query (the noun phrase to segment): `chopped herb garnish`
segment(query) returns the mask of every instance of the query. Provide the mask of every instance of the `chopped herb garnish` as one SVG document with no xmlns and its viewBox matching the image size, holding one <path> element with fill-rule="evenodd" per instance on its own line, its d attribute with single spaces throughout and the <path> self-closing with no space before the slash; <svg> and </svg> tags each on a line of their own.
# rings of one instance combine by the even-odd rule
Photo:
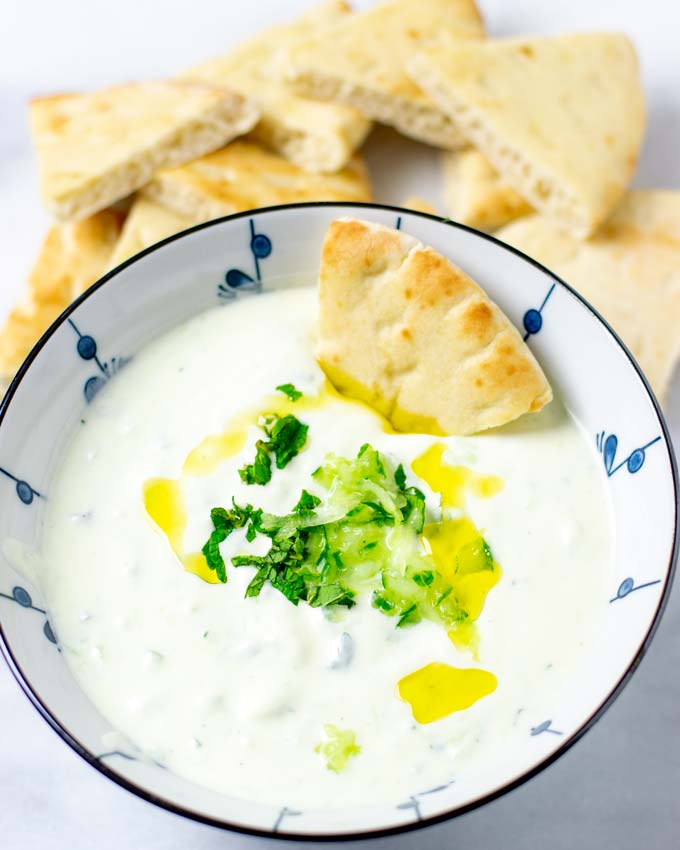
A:
<svg viewBox="0 0 680 850">
<path fill-rule="evenodd" d="M 361 748 L 357 745 L 355 733 L 351 730 L 343 730 L 331 724 L 326 724 L 323 729 L 327 740 L 315 746 L 315 751 L 323 756 L 327 768 L 337 773 L 344 769 L 351 757 L 360 754 Z"/>
<path fill-rule="evenodd" d="M 318 505 L 321 504 L 321 499 L 314 495 L 303 489 L 300 498 L 293 511 L 301 515 L 310 515 Z"/>
<path fill-rule="evenodd" d="M 303 393 L 296 388 L 292 383 L 286 383 L 276 387 L 277 391 L 281 392 L 289 398 L 292 402 L 296 402 L 300 398 L 302 397 Z"/>
<path fill-rule="evenodd" d="M 282 417 L 277 414 L 269 414 L 262 417 L 261 428 L 269 439 L 265 441 L 259 439 L 256 444 L 256 455 L 253 463 L 247 464 L 238 471 L 243 482 L 249 485 L 266 485 L 272 478 L 271 462 L 271 455 L 274 455 L 277 469 L 283 469 L 298 454 L 305 444 L 309 427 L 290 414 Z"/>
<path fill-rule="evenodd" d="M 271 460 L 267 450 L 266 444 L 261 440 L 256 443 L 256 454 L 254 462 L 246 465 L 239 470 L 239 475 L 244 482 L 250 485 L 254 484 L 263 485 L 267 484 L 271 479 Z"/>
<path fill-rule="evenodd" d="M 227 579 L 225 563 L 218 546 L 237 528 L 241 528 L 249 522 L 253 525 L 253 518 L 260 515 L 262 511 L 253 511 L 251 504 L 242 509 L 234 501 L 232 510 L 228 510 L 220 507 L 212 508 L 211 513 L 211 518 L 213 525 L 213 529 L 208 540 L 201 550 L 210 569 L 214 571 L 220 582 L 226 583 Z M 255 533 L 250 539 L 254 539 Z"/>
<path fill-rule="evenodd" d="M 307 599 L 308 603 L 313 607 L 328 607 L 332 605 L 342 605 L 350 608 L 354 603 L 353 599 L 354 593 L 343 587 L 339 582 L 333 584 L 318 586 L 312 594 Z"/>
<path fill-rule="evenodd" d="M 277 469 L 283 469 L 298 454 L 305 444 L 307 438 L 308 426 L 289 413 L 282 417 L 276 415 L 268 420 L 264 429 L 270 439 L 266 444 L 267 449 L 275 455 Z"/>
<path fill-rule="evenodd" d="M 371 446 L 365 443 L 354 460 L 330 454 L 311 476 L 321 496 L 304 489 L 289 514 L 277 515 L 234 504 L 231 510 L 216 508 L 212 513 L 214 530 L 204 548 L 206 559 L 221 581 L 226 581 L 226 570 L 218 546 L 236 528 L 245 528 L 247 542 L 263 536 L 269 539 L 269 548 L 265 555 L 244 553 L 232 558 L 232 566 L 254 568 L 245 596 L 257 597 L 268 584 L 295 605 L 306 603 L 313 607 L 353 607 L 359 594 L 372 593 L 372 606 L 385 615 L 394 617 L 397 629 L 429 618 L 448 629 L 469 618 L 454 589 L 455 580 L 450 577 L 495 568 L 489 547 L 481 536 L 471 538 L 452 556 L 451 573 L 441 573 L 433 556 L 424 550 L 421 537 L 425 520 L 425 496 L 417 487 L 407 487 L 403 467 L 394 468 Z M 267 416 L 261 424 L 269 440 L 260 444 L 276 456 L 277 464 L 292 457 L 306 439 L 307 427 L 294 417 Z"/>
</svg>

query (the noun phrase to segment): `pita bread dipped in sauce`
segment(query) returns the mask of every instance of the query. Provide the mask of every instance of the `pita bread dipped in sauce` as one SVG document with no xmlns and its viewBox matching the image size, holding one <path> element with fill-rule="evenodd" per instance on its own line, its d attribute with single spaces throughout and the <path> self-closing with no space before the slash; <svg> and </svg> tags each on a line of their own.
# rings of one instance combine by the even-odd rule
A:
<svg viewBox="0 0 680 850">
<path fill-rule="evenodd" d="M 476 283 L 452 262 L 407 234 L 381 225 L 347 218 L 332 222 L 323 243 L 319 281 L 319 342 L 316 350 L 320 365 L 338 389 L 379 409 L 398 430 L 444 434 L 468 434 L 505 424 L 527 412 L 538 411 L 552 399 L 552 391 L 538 363 L 516 329 Z"/>
</svg>

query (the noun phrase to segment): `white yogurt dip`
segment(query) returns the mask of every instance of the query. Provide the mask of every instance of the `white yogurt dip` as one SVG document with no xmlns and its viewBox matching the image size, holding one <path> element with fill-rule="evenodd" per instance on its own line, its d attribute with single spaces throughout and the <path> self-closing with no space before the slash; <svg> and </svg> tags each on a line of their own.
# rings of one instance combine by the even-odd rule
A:
<svg viewBox="0 0 680 850">
<path fill-rule="evenodd" d="M 42 557 L 44 587 L 52 621 L 65 657 L 82 687 L 109 721 L 150 757 L 199 784 L 248 800 L 308 808 L 397 802 L 418 791 L 450 782 L 465 765 L 480 769 L 494 761 L 517 725 L 543 721 L 599 625 L 596 611 L 612 573 L 613 537 L 609 503 L 595 454 L 578 425 L 556 400 L 543 412 L 478 437 L 446 438 L 449 461 L 503 478 L 503 490 L 489 499 L 469 498 L 466 510 L 485 535 L 503 571 L 477 622 L 480 641 L 477 659 L 453 645 L 442 627 L 428 620 L 404 629 L 372 607 L 369 596 L 330 619 L 320 607 L 296 606 L 267 584 L 258 598 L 243 598 L 254 568 L 230 566 L 230 555 L 259 547 L 236 531 L 223 545 L 229 582 L 211 585 L 186 571 L 143 507 L 144 482 L 158 477 L 179 478 L 187 455 L 208 435 L 221 433 L 235 414 L 258 406 L 281 383 L 292 382 L 308 396 L 317 392 L 324 378 L 313 357 L 316 293 L 310 288 L 253 296 L 194 318 L 148 346 L 97 396 L 64 456 L 47 505 Z M 410 462 L 439 439 L 430 436 L 385 433 L 378 418 L 358 405 L 336 401 L 298 415 L 310 427 L 306 448 L 265 487 L 244 485 L 236 471 L 252 459 L 259 432 L 254 426 L 243 450 L 208 475 L 185 477 L 187 520 L 184 551 L 199 551 L 211 531 L 210 508 L 249 501 L 277 514 L 289 511 L 328 452 L 352 458 L 366 441 L 409 470 L 409 480 L 426 491 L 429 507 L 436 511 L 437 499 L 410 471 Z M 496 690 L 467 709 L 430 724 L 418 724 L 395 688 L 400 679 L 433 661 L 490 671 L 499 679 Z M 323 740 L 324 723 L 353 731 L 361 750 L 340 773 L 331 772 L 315 748 Z"/>
</svg>

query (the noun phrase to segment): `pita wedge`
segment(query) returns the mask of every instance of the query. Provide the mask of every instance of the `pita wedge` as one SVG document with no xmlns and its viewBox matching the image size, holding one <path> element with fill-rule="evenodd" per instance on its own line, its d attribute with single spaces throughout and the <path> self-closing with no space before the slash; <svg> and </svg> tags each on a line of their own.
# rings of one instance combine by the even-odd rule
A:
<svg viewBox="0 0 680 850">
<path fill-rule="evenodd" d="M 345 103 L 358 109 L 371 118 L 394 127 L 404 134 L 433 145 L 454 149 L 463 146 L 464 141 L 455 123 L 405 72 L 405 63 L 421 45 L 443 33 L 461 39 L 484 37 L 483 24 L 473 0 L 391 0 L 365 12 L 350 16 L 320 35 L 298 44 L 289 50 L 286 77 L 295 90 L 306 96 Z"/>
<path fill-rule="evenodd" d="M 663 398 L 680 351 L 680 196 L 680 192 L 642 190 L 629 193 L 603 228 L 587 242 L 580 242 L 561 231 L 552 223 L 538 216 L 518 220 L 497 233 L 497 237 L 520 249 L 549 267 L 593 304 L 620 335 L 638 361 L 658 396 Z"/>
<path fill-rule="evenodd" d="M 491 41 L 444 42 L 424 48 L 407 65 L 412 75 L 508 183 L 538 211 L 554 219 L 580 239 L 592 234 L 622 197 L 636 166 L 644 125 L 644 105 L 636 54 L 630 41 L 623 35 L 602 33 Z"/>
<path fill-rule="evenodd" d="M 213 150 L 251 129 L 258 117 L 256 108 L 239 94 L 203 85 L 174 82 L 153 82 L 121 85 L 91 94 L 58 95 L 35 100 L 30 103 L 30 121 L 38 158 L 42 196 L 47 209 L 59 219 L 81 218 L 106 207 L 140 187 L 160 168 L 177 165 Z"/>
<path fill-rule="evenodd" d="M 319 281 L 320 314 L 317 356 L 321 366 L 338 389 L 379 409 L 398 430 L 445 434 L 468 434 L 504 424 L 530 411 L 538 411 L 553 398 L 543 372 L 516 329 L 476 283 L 449 260 L 403 232 L 360 220 L 338 219 L 330 225 L 323 244 Z"/>
<path fill-rule="evenodd" d="M 168 237 L 208 219 L 182 215 L 155 202 L 142 197 L 136 197 L 108 263 L 108 268 L 113 268 L 135 254 Z"/>
<path fill-rule="evenodd" d="M 508 184 L 503 180 L 485 157 L 473 148 L 459 152 L 444 152 L 442 156 L 444 201 L 449 215 L 454 220 L 481 230 L 492 231 L 517 218 L 533 212 L 531 206 Z"/>
<path fill-rule="evenodd" d="M 112 250 L 119 236 L 123 217 L 119 212 L 105 210 L 80 221 L 52 226 L 48 232 L 29 277 L 28 288 L 24 298 L 10 313 L 0 331 L 0 380 L 9 381 L 41 335 L 72 301 L 104 273 Z"/>
<path fill-rule="evenodd" d="M 253 142 L 239 140 L 220 150 L 177 168 L 159 171 L 142 193 L 146 197 L 159 202 L 183 215 L 204 220 L 259 207 L 302 201 L 322 200 L 333 201 L 371 201 L 371 192 L 365 167 L 359 155 L 354 155 L 345 168 L 335 174 L 310 174 L 287 160 Z"/>
<path fill-rule="evenodd" d="M 298 41 L 323 31 L 332 23 L 349 15 L 351 9 L 341 0 L 329 0 L 290 23 L 269 28 L 243 43 L 224 56 L 211 60 L 184 73 L 182 77 L 228 86 L 257 101 L 262 115 L 253 132 L 257 139 L 304 169 L 313 172 L 333 172 L 343 168 L 356 148 L 362 143 L 370 128 L 370 122 L 357 110 L 342 105 L 319 103 L 293 94 L 281 80 L 280 63 L 285 49 Z"/>
</svg>

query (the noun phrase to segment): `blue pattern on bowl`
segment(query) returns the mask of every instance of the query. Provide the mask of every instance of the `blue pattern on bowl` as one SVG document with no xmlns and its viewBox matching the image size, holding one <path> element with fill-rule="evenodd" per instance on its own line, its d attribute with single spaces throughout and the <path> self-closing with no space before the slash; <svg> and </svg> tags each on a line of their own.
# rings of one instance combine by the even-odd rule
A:
<svg viewBox="0 0 680 850">
<path fill-rule="evenodd" d="M 88 378 L 85 382 L 83 389 L 85 400 L 89 404 L 110 378 L 116 374 L 129 362 L 130 358 L 120 357 L 113 357 L 109 362 L 100 360 L 96 341 L 90 334 L 82 334 L 73 320 L 69 318 L 68 323 L 78 336 L 76 350 L 79 357 L 85 361 L 93 361 L 101 374 Z"/>
<path fill-rule="evenodd" d="M 44 498 L 40 493 L 28 484 L 28 482 L 18 478 L 4 468 L 0 467 L 0 475 L 1 475 L 15 482 L 15 491 L 17 496 L 22 503 L 29 506 L 33 501 L 35 497 Z"/>
<path fill-rule="evenodd" d="M 640 447 L 632 450 L 624 460 L 614 466 L 618 447 L 618 438 L 614 433 L 606 436 L 604 430 L 596 436 L 596 443 L 598 450 L 603 455 L 604 467 L 609 478 L 625 466 L 630 474 L 634 474 L 640 471 L 646 459 L 646 450 L 661 440 L 661 435 L 658 435 Z"/>
<path fill-rule="evenodd" d="M 21 586 L 18 585 L 13 587 L 10 595 L 0 592 L 0 598 L 11 600 L 24 609 L 35 611 L 45 616 L 45 620 L 43 626 L 43 635 L 48 641 L 58 647 L 57 639 L 48 620 L 46 610 L 34 605 L 31 596 L 27 590 Z"/>
<path fill-rule="evenodd" d="M 270 256 L 273 248 L 271 239 L 264 234 L 256 232 L 253 218 L 249 218 L 249 225 L 250 238 L 248 247 L 253 257 L 254 269 L 254 277 L 238 268 L 229 268 L 224 277 L 224 282 L 219 284 L 217 288 L 218 297 L 224 300 L 229 300 L 233 298 L 241 291 L 261 291 L 261 276 L 260 261 Z"/>
</svg>

